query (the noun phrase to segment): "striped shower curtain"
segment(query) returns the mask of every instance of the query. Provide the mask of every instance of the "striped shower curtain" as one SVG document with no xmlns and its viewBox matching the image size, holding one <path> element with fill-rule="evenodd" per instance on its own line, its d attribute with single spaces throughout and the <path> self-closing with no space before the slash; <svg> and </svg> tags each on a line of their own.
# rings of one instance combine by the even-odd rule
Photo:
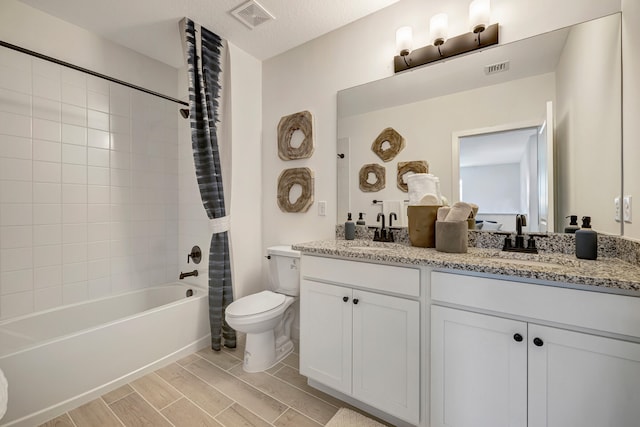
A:
<svg viewBox="0 0 640 427">
<path fill-rule="evenodd" d="M 189 97 L 191 136 L 196 175 L 202 202 L 210 221 L 211 239 L 208 270 L 209 310 L 211 333 L 211 349 L 220 350 L 222 345 L 231 348 L 236 348 L 236 333 L 225 321 L 225 309 L 233 300 L 231 265 L 229 246 L 229 218 L 226 213 L 218 137 L 219 107 L 222 90 L 222 56 L 225 48 L 222 38 L 186 18 L 182 22 L 189 81 Z"/>
</svg>

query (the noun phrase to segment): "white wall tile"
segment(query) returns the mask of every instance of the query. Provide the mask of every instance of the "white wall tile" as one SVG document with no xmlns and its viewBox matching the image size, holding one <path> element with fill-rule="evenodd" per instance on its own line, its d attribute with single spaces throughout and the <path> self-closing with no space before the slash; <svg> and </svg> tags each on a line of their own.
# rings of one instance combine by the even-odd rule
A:
<svg viewBox="0 0 640 427">
<path fill-rule="evenodd" d="M 82 261 L 80 260 L 86 260 L 86 245 L 88 233 L 87 232 L 87 224 L 80 223 L 78 224 L 62 224 L 63 242 L 63 263 Z M 76 252 L 82 250 L 84 258 L 76 259 L 74 254 L 74 260 L 67 259 L 67 253 L 78 254 Z"/>
<path fill-rule="evenodd" d="M 33 163 L 33 182 L 44 182 L 61 183 L 61 163 L 35 161 Z"/>
<path fill-rule="evenodd" d="M 41 267 L 49 267 L 58 266 L 62 264 L 62 245 L 49 245 L 47 246 L 34 246 L 33 251 L 34 262 L 34 266 L 36 270 Z"/>
<path fill-rule="evenodd" d="M 108 186 L 110 183 L 110 169 L 107 167 L 102 167 L 88 166 L 88 185 L 104 185 Z M 98 150 L 103 152 L 107 159 L 108 164 L 108 152 L 105 150 Z"/>
<path fill-rule="evenodd" d="M 37 289 L 62 285 L 62 265 L 52 265 L 54 266 L 42 267 L 34 269 L 34 288 Z"/>
<path fill-rule="evenodd" d="M 92 129 L 96 129 L 109 132 L 109 114 L 98 111 L 92 110 L 87 110 L 87 123 L 88 127 Z"/>
<path fill-rule="evenodd" d="M 91 90 L 87 92 L 87 109 L 94 110 L 107 113 L 109 112 L 109 96 L 110 95 L 92 91 Z"/>
<path fill-rule="evenodd" d="M 130 122 L 130 118 L 126 116 L 112 115 L 110 117 L 110 128 L 111 132 L 126 134 L 130 134 L 131 128 Z"/>
<path fill-rule="evenodd" d="M 43 75 L 37 74 L 33 74 L 33 95 L 36 96 L 53 100 L 57 101 L 61 101 L 61 83 L 60 79 L 50 78 Z"/>
<path fill-rule="evenodd" d="M 110 187 L 106 186 L 97 186 L 89 185 L 88 188 L 88 202 L 91 206 L 91 204 L 110 204 Z"/>
<path fill-rule="evenodd" d="M 0 65 L 0 87 L 16 91 L 27 94 L 31 94 L 32 90 L 32 79 L 30 70 L 26 72 L 20 69 L 12 67 L 13 66 Z"/>
<path fill-rule="evenodd" d="M 0 134 L 29 138 L 32 136 L 31 131 L 31 117 L 4 112 L 0 112 Z"/>
<path fill-rule="evenodd" d="M 87 225 L 88 235 L 88 242 L 104 241 L 108 241 L 110 238 L 110 223 L 91 223 Z"/>
<path fill-rule="evenodd" d="M 116 133 L 111 133 L 110 138 L 111 136 L 111 142 L 110 146 L 111 150 L 117 151 L 130 152 L 131 150 L 131 139 L 130 135 L 126 134 Z"/>
<path fill-rule="evenodd" d="M 0 157 L 4 157 L 28 159 L 32 159 L 32 147 L 30 138 L 19 137 L 0 134 Z"/>
<path fill-rule="evenodd" d="M 87 262 L 78 262 L 80 263 L 63 264 L 63 285 L 87 280 Z"/>
<path fill-rule="evenodd" d="M 88 260 L 95 260 L 110 257 L 110 241 L 100 241 L 98 242 L 89 242 L 87 245 Z"/>
<path fill-rule="evenodd" d="M 112 186 L 123 187 L 127 187 L 131 186 L 131 171 L 126 169 L 110 169 L 110 182 Z"/>
<path fill-rule="evenodd" d="M 131 169 L 131 161 L 129 153 L 116 151 L 110 151 L 110 162 L 111 168 L 120 169 Z"/>
<path fill-rule="evenodd" d="M 40 140 L 33 140 L 33 160 L 41 161 L 54 162 L 60 162 L 62 157 L 61 154 L 61 142 L 56 142 Z"/>
<path fill-rule="evenodd" d="M 0 271 L 4 272 L 27 269 L 33 268 L 33 249 L 29 247 L 27 248 L 0 249 Z"/>
<path fill-rule="evenodd" d="M 87 260 L 87 243 L 81 243 L 79 244 L 67 244 L 63 245 L 63 253 L 62 257 L 63 261 L 63 281 L 66 283 L 82 280 L 86 280 L 86 276 L 83 278 L 79 278 L 67 279 L 65 276 L 65 271 L 64 266 L 68 264 L 73 264 L 82 263 Z M 86 262 L 85 264 L 85 272 L 86 270 Z"/>
<path fill-rule="evenodd" d="M 33 226 L 33 243 L 35 246 L 54 245 L 60 245 L 62 242 L 62 228 L 60 224 L 51 224 L 47 225 L 37 225 Z"/>
<path fill-rule="evenodd" d="M 70 124 L 83 127 L 86 127 L 87 123 L 87 112 L 86 108 L 66 103 L 62 103 L 61 106 L 61 119 L 62 123 Z"/>
<path fill-rule="evenodd" d="M 66 124 L 62 124 L 62 142 L 69 144 L 82 145 L 87 145 L 87 129 L 83 127 L 69 124 L 64 123 Z"/>
<path fill-rule="evenodd" d="M 36 58 L 32 58 L 32 70 L 34 77 L 39 75 L 48 78 L 59 81 L 61 80 L 61 67 L 54 63 L 40 59 Z"/>
<path fill-rule="evenodd" d="M 39 118 L 52 121 L 61 121 L 61 105 L 59 101 L 49 100 L 50 99 L 35 97 L 34 95 L 33 100 L 33 106 L 32 117 Z"/>
<path fill-rule="evenodd" d="M 95 279 L 107 277 L 109 276 L 109 263 L 108 259 L 101 259 L 99 260 L 90 261 L 87 263 L 88 269 L 88 277 L 91 281 L 91 279 Z"/>
<path fill-rule="evenodd" d="M 80 203 L 85 204 L 87 203 L 87 185 L 69 184 L 63 184 L 62 190 L 63 204 L 76 204 Z"/>
<path fill-rule="evenodd" d="M 63 184 L 87 184 L 87 166 L 84 165 L 63 163 L 62 168 L 62 180 Z M 64 159 L 64 146 L 63 148 L 63 161 Z M 73 203 L 78 203 L 76 202 L 70 202 Z"/>
<path fill-rule="evenodd" d="M 88 299 L 88 284 L 86 280 L 82 282 L 72 283 L 63 285 L 63 304 L 73 304 L 85 301 Z"/>
<path fill-rule="evenodd" d="M 127 204 L 131 202 L 131 192 L 129 188 L 125 187 L 111 187 L 111 200 L 110 200 L 112 204 Z"/>
<path fill-rule="evenodd" d="M 61 124 L 58 122 L 49 120 L 45 120 L 37 118 L 32 118 L 33 128 L 33 139 L 39 139 L 53 141 L 61 141 Z"/>
<path fill-rule="evenodd" d="M 87 165 L 87 147 L 79 145 L 67 144 L 62 144 L 62 162 L 71 164 L 80 165 Z M 63 181 L 64 179 L 64 167 L 63 169 Z"/>
<path fill-rule="evenodd" d="M 30 204 L 0 204 L 0 226 L 10 226 L 31 225 L 33 221 L 32 208 Z"/>
<path fill-rule="evenodd" d="M 5 295 L 0 298 L 0 313 L 2 318 L 7 318 L 14 317 L 31 313 L 34 309 L 33 298 L 33 292 L 22 292 L 13 294 Z"/>
<path fill-rule="evenodd" d="M 111 294 L 111 286 L 109 277 L 101 277 L 103 278 L 91 279 L 88 281 L 89 285 L 89 298 L 93 299 L 102 297 L 107 296 Z"/>
<path fill-rule="evenodd" d="M 33 270 L 28 269 L 26 270 L 18 270 L 0 274 L 0 294 L 4 295 L 13 293 L 31 291 L 33 290 Z"/>
<path fill-rule="evenodd" d="M 70 68 L 65 67 L 61 67 L 61 82 L 71 84 L 86 89 L 87 81 L 87 74 Z"/>
<path fill-rule="evenodd" d="M 112 204 L 110 207 L 110 215 L 111 221 L 116 222 L 120 222 L 129 221 L 131 218 L 131 208 L 129 205 L 121 204 Z"/>
<path fill-rule="evenodd" d="M 62 199 L 61 194 L 61 184 L 55 183 L 37 183 L 33 183 L 33 202 L 37 204 L 57 204 L 61 203 Z"/>
<path fill-rule="evenodd" d="M 108 131 L 104 131 L 95 129 L 88 129 L 88 146 L 92 147 L 104 149 L 109 149 L 110 145 L 110 139 Z"/>
<path fill-rule="evenodd" d="M 110 204 L 90 204 L 87 206 L 88 212 L 88 223 L 105 222 L 110 222 Z"/>
<path fill-rule="evenodd" d="M 0 203 L 31 203 L 32 199 L 32 184 L 28 181 L 18 181 L 0 180 Z"/>
<path fill-rule="evenodd" d="M 30 95 L 12 90 L 0 88 L 0 111 L 5 112 L 26 116 L 31 115 L 31 99 Z"/>
<path fill-rule="evenodd" d="M 34 292 L 34 304 L 36 312 L 54 308 L 61 306 L 63 303 L 62 290 L 62 286 L 55 286 L 36 290 Z"/>
<path fill-rule="evenodd" d="M 87 104 L 87 93 L 86 89 L 77 85 L 67 83 L 63 82 L 61 88 L 61 100 L 63 103 L 72 104 L 81 107 L 86 108 Z"/>
<path fill-rule="evenodd" d="M 126 117 L 130 117 L 130 102 L 129 97 L 127 92 L 125 95 L 116 94 L 112 93 L 110 97 L 110 113 Z"/>
<path fill-rule="evenodd" d="M 109 82 L 103 79 L 93 76 L 87 76 L 87 88 L 88 90 L 105 94 L 109 94 Z"/>
<path fill-rule="evenodd" d="M 58 224 L 62 222 L 62 212 L 60 204 L 33 204 L 33 225 L 52 224 Z"/>
<path fill-rule="evenodd" d="M 31 160 L 10 158 L 0 158 L 0 180 L 11 180 L 30 181 L 32 178 L 32 164 Z"/>
<path fill-rule="evenodd" d="M 63 204 L 62 207 L 62 223 L 66 224 L 75 223 L 86 223 L 88 219 L 88 206 L 85 204 Z"/>
<path fill-rule="evenodd" d="M 31 247 L 32 243 L 32 226 L 2 226 L 0 229 L 0 249 Z"/>
<path fill-rule="evenodd" d="M 88 165 L 90 166 L 109 167 L 110 163 L 110 154 L 109 150 L 94 148 L 88 148 Z"/>
</svg>

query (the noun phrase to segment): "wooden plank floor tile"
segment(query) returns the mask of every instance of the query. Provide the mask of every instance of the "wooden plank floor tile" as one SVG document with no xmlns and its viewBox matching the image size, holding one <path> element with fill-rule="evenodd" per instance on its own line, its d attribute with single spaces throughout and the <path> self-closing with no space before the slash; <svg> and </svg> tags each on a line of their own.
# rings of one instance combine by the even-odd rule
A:
<svg viewBox="0 0 640 427">
<path fill-rule="evenodd" d="M 68 414 L 66 414 L 66 413 L 62 415 L 46 422 L 46 423 L 40 425 L 39 427 L 76 427 L 73 423 L 71 419 Z"/>
<path fill-rule="evenodd" d="M 223 427 L 215 419 L 197 406 L 185 398 L 181 398 L 181 399 L 173 403 L 161 411 L 164 416 L 176 427 Z"/>
<path fill-rule="evenodd" d="M 319 398 L 328 403 L 339 408 L 347 405 L 344 402 L 308 385 L 306 376 L 300 375 L 297 370 L 289 366 L 285 366 L 272 375 L 314 396 Z"/>
<path fill-rule="evenodd" d="M 99 398 L 70 411 L 69 414 L 71 418 L 77 427 L 92 427 L 96 426 L 113 427 L 122 427 L 121 423 L 101 398 Z"/>
<path fill-rule="evenodd" d="M 124 397 L 129 394 L 134 392 L 134 391 L 129 384 L 126 384 L 112 391 L 107 393 L 102 396 L 103 399 L 108 405 Z"/>
<path fill-rule="evenodd" d="M 153 427 L 171 427 L 171 424 L 163 417 L 137 393 L 132 393 L 108 406 L 110 407 L 126 427 L 142 427 L 146 426 Z M 98 423 L 93 426 L 98 426 Z"/>
<path fill-rule="evenodd" d="M 228 408 L 216 417 L 224 426 L 231 427 L 268 427 L 271 425 L 246 408 L 236 403 L 229 408 Z"/>
<path fill-rule="evenodd" d="M 181 398 L 183 396 L 177 390 L 162 379 L 155 373 L 151 373 L 132 382 L 131 386 L 146 400 L 155 408 L 159 410 L 162 409 Z"/>
<path fill-rule="evenodd" d="M 206 359 L 222 369 L 227 370 L 239 365 L 243 363 L 242 359 L 239 359 L 234 355 L 228 352 L 222 351 L 217 352 L 210 349 L 204 349 L 196 353 L 200 356 Z"/>
<path fill-rule="evenodd" d="M 290 409 L 284 413 L 274 424 L 277 427 L 319 427 L 325 424 L 320 424 L 310 419 L 304 415 L 294 409 Z"/>
</svg>

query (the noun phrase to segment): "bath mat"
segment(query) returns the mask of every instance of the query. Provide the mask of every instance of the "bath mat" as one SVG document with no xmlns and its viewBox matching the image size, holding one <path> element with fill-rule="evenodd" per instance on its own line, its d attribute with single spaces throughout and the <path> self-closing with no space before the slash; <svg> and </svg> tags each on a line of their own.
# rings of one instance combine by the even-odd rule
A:
<svg viewBox="0 0 640 427">
<path fill-rule="evenodd" d="M 384 425 L 361 414 L 346 408 L 341 408 L 331 419 L 326 425 L 325 427 L 385 427 Z"/>
</svg>

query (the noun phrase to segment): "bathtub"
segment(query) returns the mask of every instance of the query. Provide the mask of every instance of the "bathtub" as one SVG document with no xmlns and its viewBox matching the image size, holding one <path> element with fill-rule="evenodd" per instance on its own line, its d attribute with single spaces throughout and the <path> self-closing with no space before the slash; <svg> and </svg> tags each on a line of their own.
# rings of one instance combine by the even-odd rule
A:
<svg viewBox="0 0 640 427">
<path fill-rule="evenodd" d="M 7 412 L 0 422 L 1 426 L 23 427 L 37 425 L 93 399 L 134 379 L 208 345 L 210 341 L 208 318 L 208 299 L 204 289 L 177 283 L 157 286 L 15 318 L 0 322 L 0 367 L 9 381 L 9 400 Z"/>
</svg>

